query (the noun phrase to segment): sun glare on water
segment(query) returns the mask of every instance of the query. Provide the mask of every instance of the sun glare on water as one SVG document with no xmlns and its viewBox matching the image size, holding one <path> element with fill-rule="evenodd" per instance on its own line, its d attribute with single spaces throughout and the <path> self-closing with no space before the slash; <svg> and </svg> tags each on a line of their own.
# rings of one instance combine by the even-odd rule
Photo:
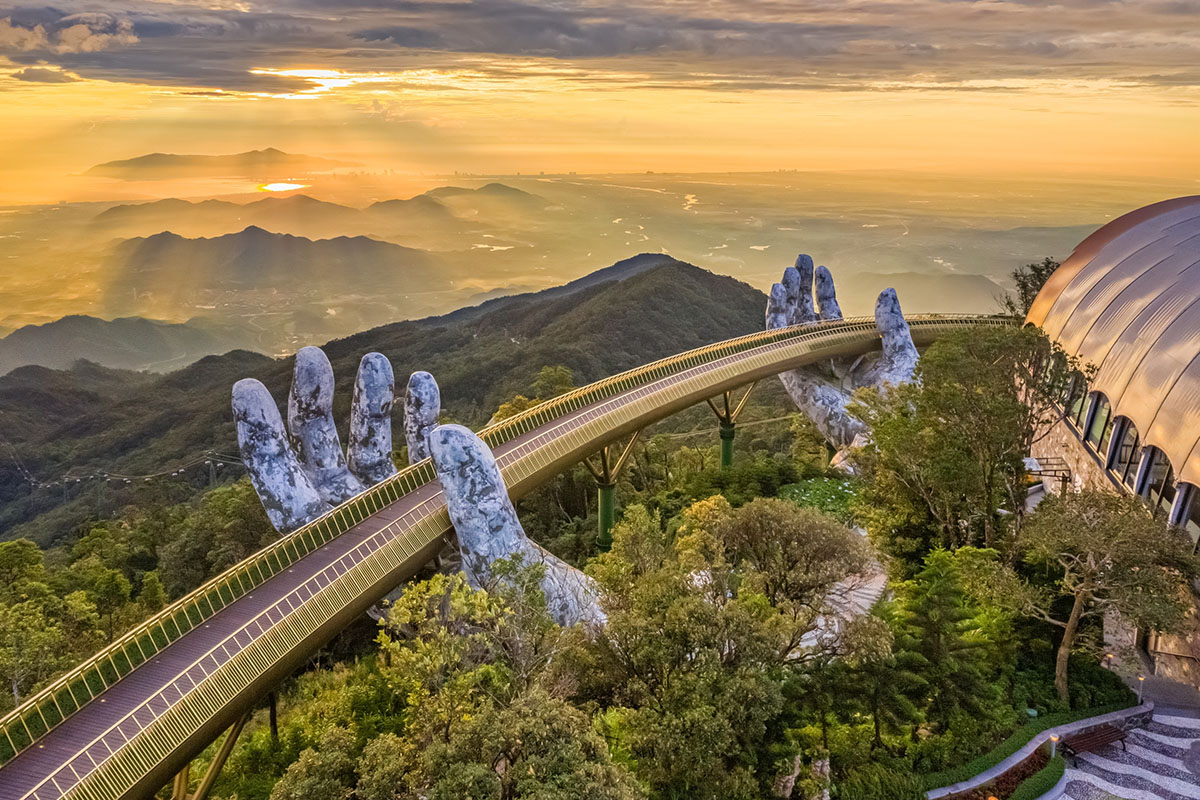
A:
<svg viewBox="0 0 1200 800">
<path fill-rule="evenodd" d="M 258 191 L 275 192 L 283 192 L 306 188 L 310 185 L 305 184 L 291 183 L 278 182 L 280 183 L 271 183 L 263 184 L 258 187 Z"/>
</svg>

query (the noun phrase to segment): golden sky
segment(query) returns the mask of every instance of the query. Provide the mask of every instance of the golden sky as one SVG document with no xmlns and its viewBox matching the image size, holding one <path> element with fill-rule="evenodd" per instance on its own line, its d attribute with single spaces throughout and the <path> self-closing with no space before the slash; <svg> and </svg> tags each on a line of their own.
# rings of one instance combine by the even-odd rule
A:
<svg viewBox="0 0 1200 800">
<path fill-rule="evenodd" d="M 154 152 L 222 154 L 271 147 L 405 173 L 622 172 L 894 169 L 962 174 L 1033 173 L 1200 177 L 1200 0 L 1139 0 L 1131 2 L 1008 0 L 679 0 L 595 3 L 512 0 L 217 0 L 210 2 L 114 1 L 0 9 L 0 204 L 117 197 L 134 190 L 110 179 L 80 177 L 92 164 Z"/>
</svg>

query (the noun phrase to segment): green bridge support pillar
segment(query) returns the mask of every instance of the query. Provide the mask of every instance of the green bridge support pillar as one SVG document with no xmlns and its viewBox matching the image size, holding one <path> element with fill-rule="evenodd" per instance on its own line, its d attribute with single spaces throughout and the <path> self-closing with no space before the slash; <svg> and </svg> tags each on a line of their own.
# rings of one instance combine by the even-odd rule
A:
<svg viewBox="0 0 1200 800">
<path fill-rule="evenodd" d="M 719 420 L 719 433 L 721 445 L 720 460 L 720 465 L 723 470 L 732 466 L 733 460 L 733 448 L 736 430 L 736 421 L 757 383 L 752 383 L 746 390 L 739 401 L 732 403 L 731 392 L 726 391 L 721 396 L 721 407 L 711 399 L 706 399 L 707 403 Z"/>
<path fill-rule="evenodd" d="M 597 544 L 602 552 L 610 550 L 612 543 L 611 530 L 615 522 L 615 484 L 607 484 L 597 483 L 598 503 L 598 523 Z"/>
<path fill-rule="evenodd" d="M 590 458 L 584 460 L 584 464 L 591 473 L 597 485 L 598 511 L 598 528 L 596 542 L 602 552 L 610 549 L 612 542 L 611 530 L 615 522 L 615 489 L 620 472 L 632 451 L 633 447 L 640 435 L 640 431 L 634 433 L 617 458 L 612 460 L 611 445 L 604 446 L 598 454 L 599 464 L 594 466 Z"/>
<path fill-rule="evenodd" d="M 722 421 L 719 426 L 719 434 L 721 442 L 720 465 L 722 469 L 726 469 L 732 466 L 733 462 L 733 448 L 735 436 L 735 423 Z"/>
</svg>

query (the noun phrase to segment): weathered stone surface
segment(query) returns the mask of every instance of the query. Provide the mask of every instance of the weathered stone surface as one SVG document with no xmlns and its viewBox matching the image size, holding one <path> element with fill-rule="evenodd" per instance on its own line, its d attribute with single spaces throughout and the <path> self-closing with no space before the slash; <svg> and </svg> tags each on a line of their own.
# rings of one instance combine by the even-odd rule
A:
<svg viewBox="0 0 1200 800">
<path fill-rule="evenodd" d="M 765 324 L 767 329 L 772 330 L 789 326 L 789 308 L 787 304 L 787 291 L 783 284 L 777 283 L 772 285 L 768 298 Z"/>
<path fill-rule="evenodd" d="M 528 539 L 520 523 L 493 455 L 485 443 L 466 427 L 445 424 L 434 429 L 428 440 L 432 458 L 444 492 L 450 518 L 456 530 L 463 570 L 469 582 L 479 589 L 492 582 L 491 565 L 497 560 L 519 556 L 525 564 L 541 564 L 545 571 L 542 586 L 551 615 L 559 624 L 567 626 L 582 623 L 590 627 L 603 626 L 606 617 L 600 607 L 598 590 L 590 578 Z"/>
<path fill-rule="evenodd" d="M 364 490 L 363 485 L 349 472 L 332 413 L 334 378 L 331 363 L 320 348 L 309 346 L 297 351 L 288 406 L 288 428 L 299 460 L 310 481 L 326 501 L 336 505 L 351 498 Z"/>
<path fill-rule="evenodd" d="M 836 291 L 831 272 L 824 266 L 819 266 L 815 272 L 815 288 L 820 320 L 841 320 L 843 316 L 836 297 Z"/>
<path fill-rule="evenodd" d="M 291 531 L 326 512 L 330 507 L 313 485 L 290 446 L 279 411 L 266 387 L 259 380 L 245 379 L 235 383 L 232 392 L 232 406 L 241 457 L 272 525 L 281 532 Z"/>
<path fill-rule="evenodd" d="M 797 406 L 814 424 L 823 437 L 838 450 L 849 447 L 864 430 L 864 424 L 846 410 L 851 395 L 840 387 L 827 380 L 817 370 L 795 369 L 780 374 L 781 382 Z"/>
<path fill-rule="evenodd" d="M 429 372 L 417 371 L 410 376 L 405 394 L 404 409 L 404 427 L 410 465 L 431 457 L 428 442 L 430 434 L 436 425 L 440 414 L 440 390 L 433 376 Z"/>
<path fill-rule="evenodd" d="M 368 353 L 361 359 L 357 374 L 352 402 L 349 435 L 349 450 L 347 461 L 350 472 L 366 486 L 372 486 L 394 474 L 396 469 L 391 457 L 393 448 L 391 418 L 395 392 L 395 382 L 392 366 L 386 357 L 379 353 Z"/>
<path fill-rule="evenodd" d="M 808 254 L 801 254 L 796 259 L 795 266 L 785 271 L 785 280 L 790 270 L 794 272 L 797 285 L 795 302 L 789 307 L 789 320 L 792 325 L 813 323 L 818 319 L 814 306 L 812 288 L 814 272 L 814 262 Z"/>
<path fill-rule="evenodd" d="M 911 380 L 920 357 L 912 340 L 910 328 L 903 315 L 897 294 L 893 288 L 887 288 L 879 295 L 875 308 L 876 327 L 881 336 L 882 353 L 878 362 L 864 373 L 864 385 L 901 384 Z"/>
</svg>

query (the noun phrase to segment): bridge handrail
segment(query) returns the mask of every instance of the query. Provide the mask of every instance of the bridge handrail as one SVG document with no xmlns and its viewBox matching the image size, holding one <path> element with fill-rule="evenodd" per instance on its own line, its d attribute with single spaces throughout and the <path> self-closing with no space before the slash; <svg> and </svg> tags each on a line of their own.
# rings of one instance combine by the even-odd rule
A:
<svg viewBox="0 0 1200 800">
<path fill-rule="evenodd" d="M 426 460 L 405 469 L 273 543 L 195 589 L 147 619 L 0 718 L 0 766 L 13 757 L 157 653 L 290 566 L 404 495 L 437 478 L 431 462 Z M 479 434 L 493 449 L 565 414 L 636 387 L 689 368 L 776 341 L 813 336 L 830 326 L 874 328 L 874 318 L 862 317 L 755 333 L 694 349 L 646 364 L 560 395 L 511 417 L 486 426 Z M 923 320 L 942 322 L 958 319 L 978 324 L 979 315 L 914 315 L 907 318 L 918 326 Z"/>
</svg>

